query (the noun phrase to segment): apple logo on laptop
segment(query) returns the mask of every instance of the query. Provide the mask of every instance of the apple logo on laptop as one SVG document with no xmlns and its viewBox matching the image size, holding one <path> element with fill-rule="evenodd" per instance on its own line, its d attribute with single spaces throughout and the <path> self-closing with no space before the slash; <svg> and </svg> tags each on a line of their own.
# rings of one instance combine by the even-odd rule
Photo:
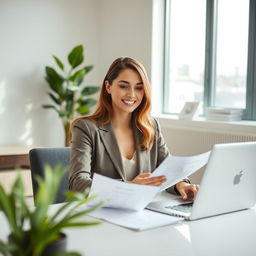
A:
<svg viewBox="0 0 256 256">
<path fill-rule="evenodd" d="M 241 177 L 243 175 L 243 171 L 240 171 L 239 174 L 236 174 L 233 180 L 233 184 L 236 185 L 240 183 Z"/>
</svg>

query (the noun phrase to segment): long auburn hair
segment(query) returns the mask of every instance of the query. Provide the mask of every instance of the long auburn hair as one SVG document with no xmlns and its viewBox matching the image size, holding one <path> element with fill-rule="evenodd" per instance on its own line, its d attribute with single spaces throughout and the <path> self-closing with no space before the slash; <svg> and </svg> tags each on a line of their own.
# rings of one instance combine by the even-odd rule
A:
<svg viewBox="0 0 256 256">
<path fill-rule="evenodd" d="M 111 65 L 103 81 L 100 93 L 98 104 L 94 113 L 89 115 L 82 116 L 76 119 L 72 122 L 72 126 L 81 119 L 87 118 L 93 121 L 99 126 L 105 125 L 110 122 L 113 116 L 113 109 L 112 104 L 111 95 L 107 93 L 105 82 L 108 81 L 110 85 L 118 76 L 123 70 L 128 69 L 133 70 L 139 74 L 143 83 L 144 95 L 141 104 L 134 110 L 133 115 L 137 128 L 143 133 L 141 145 L 142 150 L 148 150 L 153 146 L 155 132 L 153 123 L 151 121 L 149 113 L 151 109 L 151 104 L 150 85 L 148 77 L 144 67 L 141 63 L 134 59 L 127 57 L 120 57 L 115 60 Z"/>
</svg>

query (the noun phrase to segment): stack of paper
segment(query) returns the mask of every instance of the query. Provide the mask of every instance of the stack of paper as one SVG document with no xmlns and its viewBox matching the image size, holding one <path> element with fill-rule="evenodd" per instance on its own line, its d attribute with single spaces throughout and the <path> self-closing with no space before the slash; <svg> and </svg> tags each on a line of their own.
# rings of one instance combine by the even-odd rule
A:
<svg viewBox="0 0 256 256">
<path fill-rule="evenodd" d="M 139 231 L 150 229 L 162 226 L 173 224 L 181 221 L 185 218 L 176 217 L 164 214 L 159 213 L 145 209 L 141 211 L 131 211 L 122 209 L 110 208 L 102 208 L 98 210 L 89 214 L 90 216 L 107 221 L 111 223 L 131 229 Z"/>
<path fill-rule="evenodd" d="M 222 108 L 207 108 L 206 113 L 206 118 L 207 120 L 224 121 L 240 121 L 242 118 L 242 109 L 223 108 Z"/>
</svg>

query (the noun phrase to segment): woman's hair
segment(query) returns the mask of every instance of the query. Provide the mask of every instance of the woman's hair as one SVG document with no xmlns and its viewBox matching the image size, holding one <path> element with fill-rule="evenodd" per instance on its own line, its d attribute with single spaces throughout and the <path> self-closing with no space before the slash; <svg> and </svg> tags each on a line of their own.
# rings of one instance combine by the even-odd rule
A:
<svg viewBox="0 0 256 256">
<path fill-rule="evenodd" d="M 138 62 L 138 61 L 128 57 L 120 57 L 113 62 L 110 67 L 103 81 L 100 93 L 98 104 L 96 109 L 94 113 L 90 115 L 82 116 L 73 121 L 72 126 L 78 121 L 83 118 L 87 118 L 95 122 L 99 126 L 104 125 L 110 122 L 112 118 L 113 114 L 113 109 L 112 104 L 111 95 L 107 93 L 105 82 L 108 81 L 110 85 L 118 76 L 123 70 L 127 69 L 131 69 L 139 74 L 143 83 L 144 95 L 142 100 L 139 106 L 134 110 L 133 115 L 134 120 L 135 118 L 136 125 L 143 135 L 141 145 L 142 150 L 148 150 L 153 146 L 155 132 L 153 124 L 150 118 L 149 113 L 151 108 L 151 104 L 150 85 L 145 69 L 142 64 Z"/>
</svg>

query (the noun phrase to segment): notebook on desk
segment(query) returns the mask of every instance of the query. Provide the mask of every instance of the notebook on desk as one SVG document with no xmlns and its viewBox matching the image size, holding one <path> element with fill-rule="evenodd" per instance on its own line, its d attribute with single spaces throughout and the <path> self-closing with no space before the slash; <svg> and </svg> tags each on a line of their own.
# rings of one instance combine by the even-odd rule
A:
<svg viewBox="0 0 256 256">
<path fill-rule="evenodd" d="M 181 200 L 167 201 L 158 201 L 150 203 L 147 207 L 147 209 L 172 215 L 181 216 L 189 220 L 194 220 L 198 219 L 222 214 L 250 208 L 255 205 L 256 201 L 256 142 L 244 142 L 240 143 L 216 144 L 213 148 L 200 185 L 200 188 L 194 202 L 181 202 Z"/>
</svg>

